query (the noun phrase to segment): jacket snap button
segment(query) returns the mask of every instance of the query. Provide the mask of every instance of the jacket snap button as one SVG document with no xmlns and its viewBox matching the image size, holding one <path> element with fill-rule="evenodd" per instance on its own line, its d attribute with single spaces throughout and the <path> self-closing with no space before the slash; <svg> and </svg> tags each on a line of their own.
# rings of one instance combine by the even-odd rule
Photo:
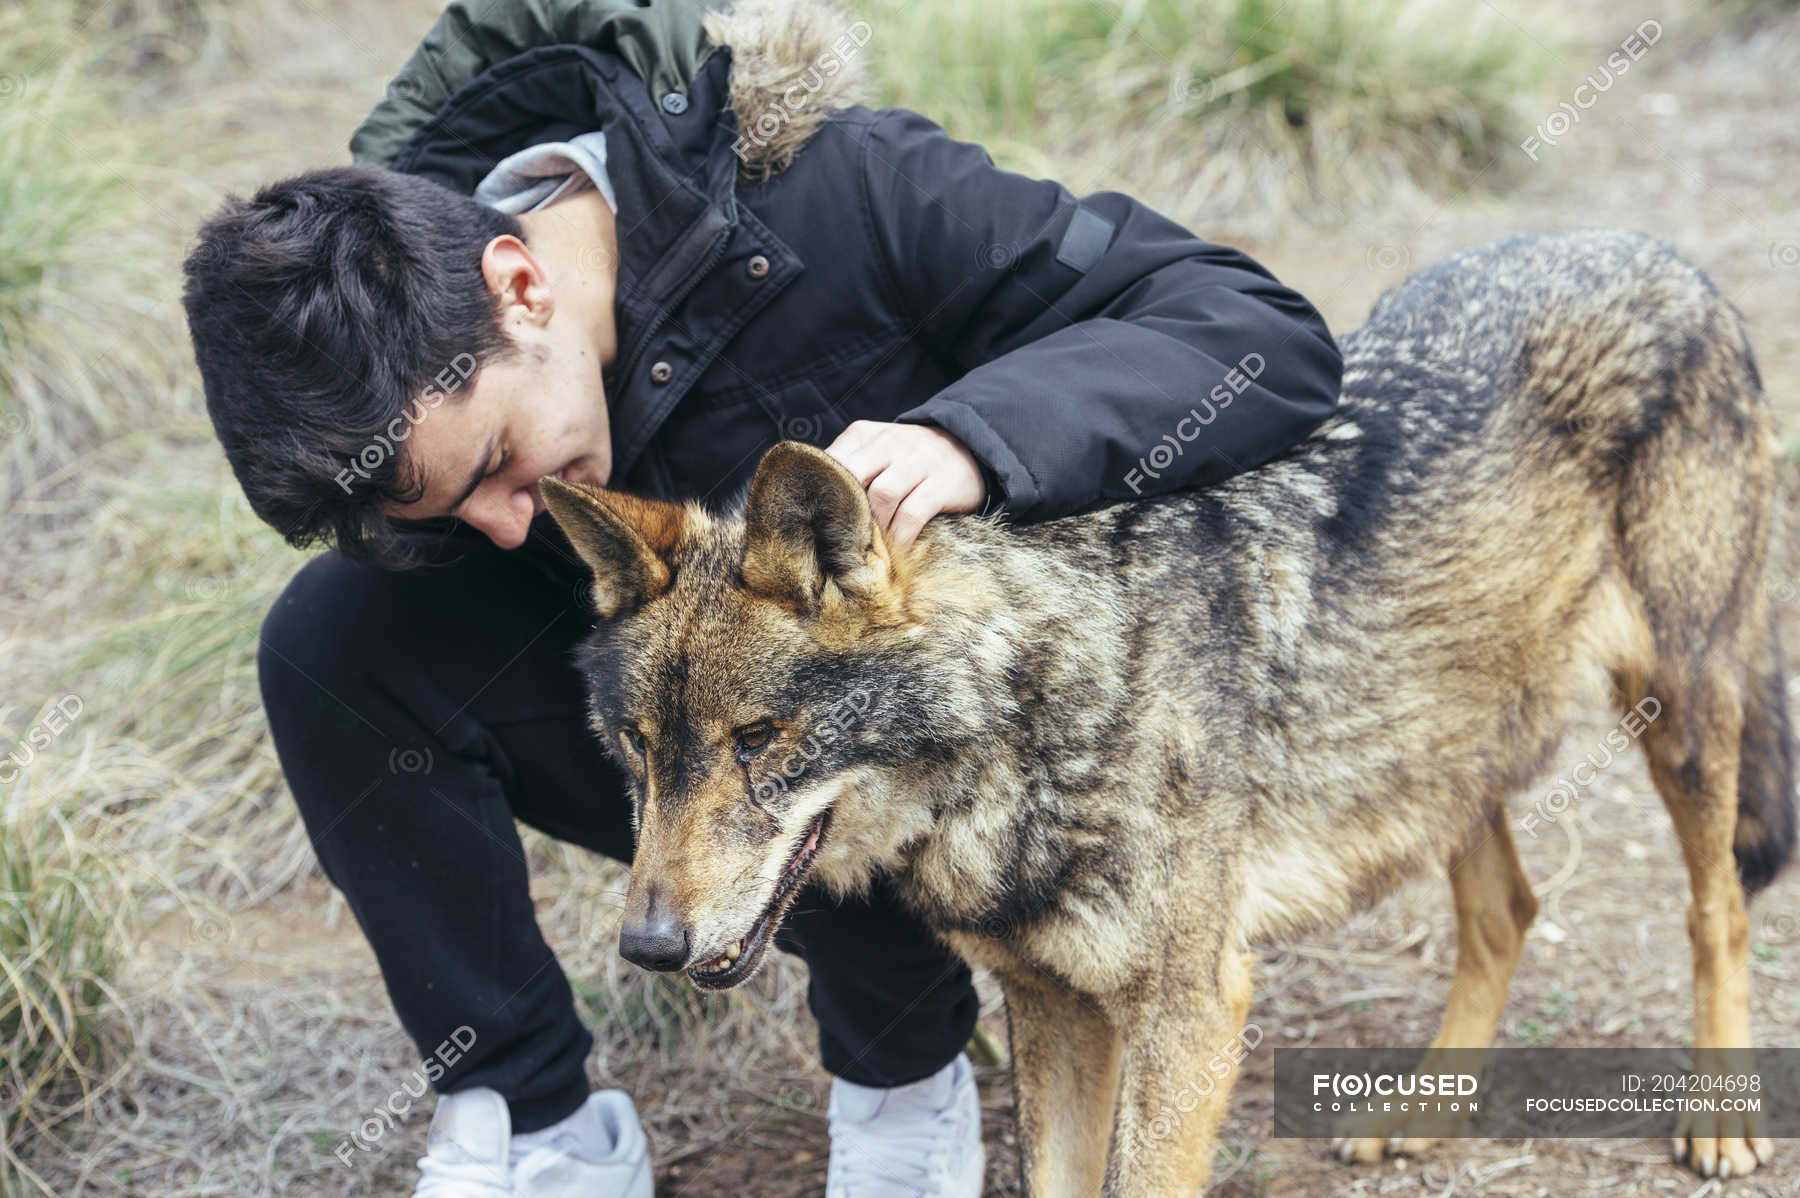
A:
<svg viewBox="0 0 1800 1198">
<path fill-rule="evenodd" d="M 759 254 L 752 257 L 747 264 L 747 272 L 750 277 L 760 279 L 767 275 L 770 269 L 769 260 L 764 256 Z"/>
<path fill-rule="evenodd" d="M 649 373 L 652 381 L 657 384 L 667 383 L 672 378 L 673 370 L 669 363 L 665 361 L 658 361 L 652 365 Z"/>
<path fill-rule="evenodd" d="M 684 94 L 677 92 L 666 93 L 660 100 L 663 110 L 673 115 L 679 115 L 685 112 L 688 106 L 688 101 Z"/>
</svg>

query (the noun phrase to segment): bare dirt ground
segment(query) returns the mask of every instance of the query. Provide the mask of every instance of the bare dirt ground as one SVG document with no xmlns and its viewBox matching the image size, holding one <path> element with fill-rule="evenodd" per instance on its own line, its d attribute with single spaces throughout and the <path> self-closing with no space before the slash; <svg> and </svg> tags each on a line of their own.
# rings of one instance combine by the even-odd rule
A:
<svg viewBox="0 0 1800 1198">
<path fill-rule="evenodd" d="M 338 1162 L 335 1151 L 419 1065 L 389 1009 L 374 962 L 346 908 L 314 872 L 255 908 L 175 912 L 148 934 L 124 982 L 136 996 L 142 1062 L 129 1099 L 105 1099 L 91 1152 L 49 1170 L 64 1194 L 404 1194 L 430 1116 L 424 1106 Z M 1414 269 L 1464 245 L 1527 229 L 1611 224 L 1665 235 L 1706 268 L 1748 317 L 1770 396 L 1794 431 L 1800 411 L 1800 13 L 1761 29 L 1656 46 L 1537 161 L 1495 163 L 1506 190 L 1252 237 L 1210 226 L 1201 235 L 1242 245 L 1320 304 L 1335 330 L 1354 328 L 1376 295 Z M 1427 878 L 1338 931 L 1264 953 L 1252 1019 L 1266 1036 L 1236 1089 L 1214 1193 L 1236 1196 L 1436 1195 L 1800 1195 L 1800 1143 L 1782 1144 L 1778 1163 L 1747 1181 L 1705 1182 L 1667 1162 L 1666 1140 L 1457 1143 L 1424 1160 L 1350 1169 L 1327 1160 L 1323 1143 L 1269 1138 L 1271 1047 L 1283 1044 L 1423 1044 L 1431 1038 L 1453 962 L 1447 885 Z M 596 999 L 594 1083 L 632 1091 L 651 1135 L 661 1196 L 818 1194 L 824 1185 L 828 1079 L 817 1067 L 794 962 L 780 958 L 743 994 L 697 1002 L 621 972 L 614 953 L 620 871 L 530 836 L 543 923 L 569 974 L 595 995 L 626 993 L 632 1002 Z M 1543 906 L 1503 1021 L 1502 1044 L 1681 1044 L 1689 1028 L 1684 875 L 1666 818 L 1635 756 L 1599 778 L 1586 799 L 1538 837 L 1517 837 Z M 308 7 L 292 27 L 269 28 L 263 68 L 218 84 L 238 98 L 239 117 L 196 121 L 195 141 L 226 147 L 199 175 L 206 199 L 295 169 L 344 160 L 347 135 L 435 12 L 434 4 L 414 0 L 387 8 Z M 1790 871 L 1755 905 L 1754 1028 L 1762 1044 L 1800 1046 L 1800 871 Z M 1519 19 L 1578 25 L 1586 50 L 1567 57 L 1561 88 L 1542 102 L 1546 117 L 1632 28 L 1653 15 L 1672 30 L 1686 10 L 1659 14 L 1607 2 L 1575 12 L 1521 11 Z M 991 1194 L 1017 1194 L 1010 1098 L 1003 1069 L 982 1070 Z M 137 1129 L 136 1110 L 148 1102 L 189 1113 L 193 1135 L 178 1147 Z M 1592 724 L 1572 733 L 1565 757 L 1577 762 L 1611 718 L 1597 709 Z M 207 445 L 171 449 L 172 468 L 211 468 Z M 1777 582 L 1795 581 L 1793 533 L 1785 532 Z M 988 1025 L 1005 1033 L 997 996 L 986 986 Z M 1800 645 L 1799 611 L 1784 608 L 1788 646 Z"/>
</svg>

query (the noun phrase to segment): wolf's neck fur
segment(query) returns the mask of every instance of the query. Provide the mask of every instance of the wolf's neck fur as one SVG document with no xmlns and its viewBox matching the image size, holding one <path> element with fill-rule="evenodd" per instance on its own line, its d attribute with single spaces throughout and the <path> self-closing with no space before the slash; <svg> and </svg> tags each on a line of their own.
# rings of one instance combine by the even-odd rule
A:
<svg viewBox="0 0 1800 1198">
<path fill-rule="evenodd" d="M 1054 835 L 1039 840 L 1040 849 L 996 873 L 991 860 L 998 851 L 1020 857 L 1020 824 L 1038 824 L 1047 832 L 1081 823 L 1082 794 L 1112 783 L 1108 772 L 1127 736 L 1131 621 L 1118 598 L 1118 584 L 1085 559 L 1086 549 L 1032 529 L 1006 529 L 998 520 L 969 517 L 932 520 L 916 543 L 906 581 L 907 606 L 918 622 L 905 634 L 899 687 L 918 693 L 899 736 L 916 765 L 857 771 L 834 819 L 834 839 L 841 851 L 818 863 L 821 881 L 859 890 L 874 870 L 890 872 L 942 923 L 978 919 L 1006 898 L 970 889 L 968 879 L 1002 877 L 1030 887 L 1040 873 L 1060 868 Z M 1071 644 L 1070 627 L 1083 630 L 1079 643 Z"/>
</svg>

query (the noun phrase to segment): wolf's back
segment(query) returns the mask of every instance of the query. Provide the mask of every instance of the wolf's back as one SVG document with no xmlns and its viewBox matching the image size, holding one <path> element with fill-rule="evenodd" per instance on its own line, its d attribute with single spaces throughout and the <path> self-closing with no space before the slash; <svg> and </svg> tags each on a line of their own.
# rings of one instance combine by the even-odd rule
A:
<svg viewBox="0 0 1800 1198">
<path fill-rule="evenodd" d="M 1741 879 L 1751 893 L 1770 882 L 1795 846 L 1794 757 L 1777 616 L 1738 593 L 1739 573 L 1756 586 L 1765 567 L 1773 462 L 1781 452 L 1742 319 L 1701 270 L 1657 238 L 1608 229 L 1515 236 L 1459 252 L 1417 273 L 1376 301 L 1367 324 L 1346 336 L 1345 419 L 1385 457 L 1380 486 L 1354 486 L 1355 455 L 1326 466 L 1343 497 L 1363 496 L 1344 524 L 1393 529 L 1412 520 L 1428 540 L 1433 519 L 1468 510 L 1470 489 L 1525 506 L 1529 492 L 1610 497 L 1594 514 L 1618 522 L 1624 567 L 1669 639 L 1701 639 L 1729 613 L 1755 630 L 1737 651 L 1747 661 L 1735 848 Z M 1555 523 L 1546 521 L 1545 544 L 1520 537 L 1519 553 L 1547 553 Z"/>
<path fill-rule="evenodd" d="M 1544 434 L 1546 445 L 1600 454 L 1617 466 L 1670 415 L 1675 374 L 1698 366 L 1711 337 L 1742 353 L 1753 383 L 1749 394 L 1735 397 L 1742 408 L 1762 408 L 1760 387 L 1738 320 L 1707 276 L 1666 242 L 1648 235 L 1603 228 L 1518 235 L 1462 250 L 1424 268 L 1378 298 L 1365 325 L 1344 337 L 1346 365 L 1345 406 L 1362 423 L 1380 423 L 1382 414 L 1423 439 L 1417 451 L 1448 450 L 1481 432 L 1486 422 L 1497 417 L 1511 425 L 1485 434 Z"/>
<path fill-rule="evenodd" d="M 1365 324 L 1341 337 L 1345 363 L 1342 406 L 1289 459 L 1321 477 L 1336 504 L 1329 540 L 1336 551 L 1367 552 L 1371 534 L 1425 532 L 1451 509 L 1486 497 L 1517 498 L 1573 471 L 1589 485 L 1616 485 L 1646 443 L 1683 418 L 1718 423 L 1742 438 L 1771 422 L 1741 321 L 1704 273 L 1665 242 L 1647 235 L 1601 228 L 1518 235 L 1459 251 L 1419 271 L 1377 299 Z M 1286 505 L 1294 478 L 1278 471 L 1241 476 L 1245 500 Z M 1745 378 L 1746 386 L 1688 387 L 1713 366 Z M 1708 405 L 1704 414 L 1682 410 L 1697 401 Z"/>
</svg>

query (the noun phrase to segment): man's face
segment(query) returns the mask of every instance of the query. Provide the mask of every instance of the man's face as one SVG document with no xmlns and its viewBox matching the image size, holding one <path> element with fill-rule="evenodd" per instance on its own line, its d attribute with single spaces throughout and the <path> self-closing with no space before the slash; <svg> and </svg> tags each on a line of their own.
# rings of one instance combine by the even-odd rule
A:
<svg viewBox="0 0 1800 1198">
<path fill-rule="evenodd" d="M 427 489 L 414 504 L 387 504 L 388 514 L 407 519 L 453 516 L 481 531 L 503 549 L 522 545 L 534 517 L 545 510 L 537 480 L 551 474 L 600 488 L 607 483 L 613 462 L 602 370 L 611 328 L 610 292 L 561 273 L 547 247 L 534 256 L 513 238 L 498 238 L 484 257 L 484 271 L 503 304 L 501 325 L 519 346 L 516 355 L 490 359 L 464 386 L 426 413 L 412 428 L 403 451 L 412 466 L 421 471 Z"/>
</svg>

